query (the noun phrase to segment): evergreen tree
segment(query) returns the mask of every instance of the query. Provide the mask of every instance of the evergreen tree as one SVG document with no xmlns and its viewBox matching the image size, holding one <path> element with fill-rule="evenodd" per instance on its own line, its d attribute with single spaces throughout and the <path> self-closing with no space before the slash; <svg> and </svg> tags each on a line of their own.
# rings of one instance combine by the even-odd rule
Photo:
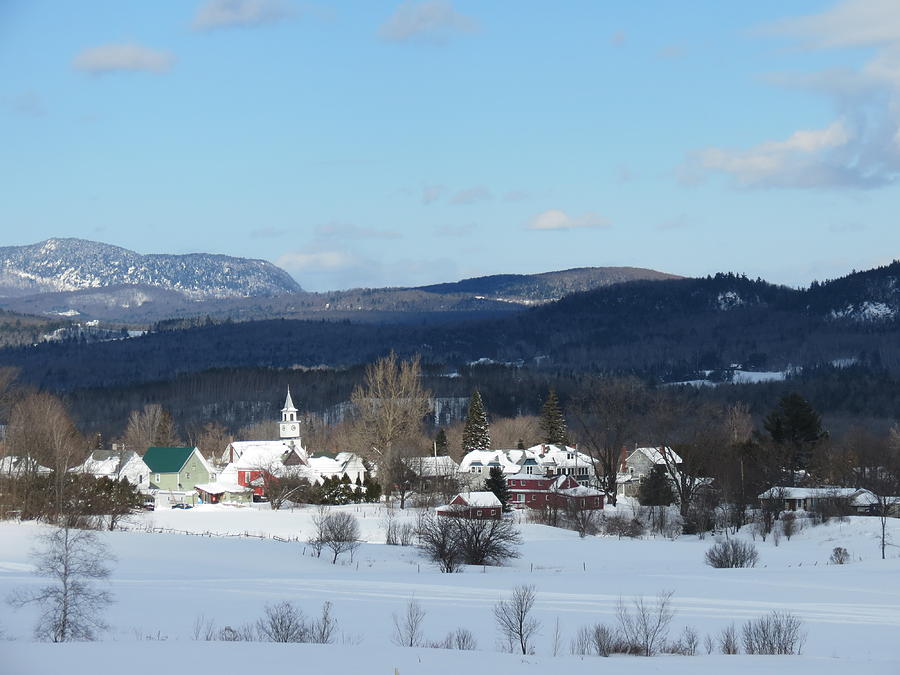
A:
<svg viewBox="0 0 900 675">
<path fill-rule="evenodd" d="M 496 497 L 500 500 L 502 507 L 504 511 L 508 510 L 509 494 L 508 485 L 501 467 L 494 466 L 490 468 L 489 476 L 485 481 L 484 489 L 493 492 Z"/>
<path fill-rule="evenodd" d="M 638 495 L 638 500 L 641 505 L 646 506 L 670 506 L 674 501 L 674 497 L 670 481 L 668 477 L 666 467 L 660 464 L 653 466 L 650 472 L 640 484 Z"/>
<path fill-rule="evenodd" d="M 567 432 L 565 418 L 559 404 L 556 392 L 550 388 L 548 395 L 541 412 L 540 427 L 543 433 L 543 441 L 548 444 L 563 445 L 568 445 Z"/>
<path fill-rule="evenodd" d="M 442 426 L 438 431 L 435 438 L 435 443 L 437 454 L 443 456 L 448 455 L 448 440 L 445 429 Z"/>
<path fill-rule="evenodd" d="M 817 443 L 828 435 L 822 429 L 820 416 L 804 398 L 795 392 L 781 398 L 777 406 L 764 421 L 764 426 L 774 443 L 786 450 L 791 485 L 795 484 L 795 471 L 805 469 L 808 465 L 813 451 Z"/>
<path fill-rule="evenodd" d="M 524 440 L 520 438 L 517 443 L 517 449 L 521 450 L 525 450 L 526 449 L 525 445 Z"/>
<path fill-rule="evenodd" d="M 462 435 L 462 448 L 465 453 L 475 450 L 490 450 L 491 442 L 486 414 L 479 390 L 475 390 L 471 397 Z"/>
</svg>

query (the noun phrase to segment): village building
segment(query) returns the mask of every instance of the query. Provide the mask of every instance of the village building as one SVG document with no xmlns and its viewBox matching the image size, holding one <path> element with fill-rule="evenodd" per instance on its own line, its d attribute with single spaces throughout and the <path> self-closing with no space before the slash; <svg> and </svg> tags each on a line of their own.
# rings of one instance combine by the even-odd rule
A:
<svg viewBox="0 0 900 675">
<path fill-rule="evenodd" d="M 246 504 L 252 501 L 253 489 L 225 481 L 215 481 L 217 482 L 199 484 L 194 487 L 198 494 L 200 502 L 207 504 Z"/>
<path fill-rule="evenodd" d="M 353 484 L 361 484 L 366 480 L 367 471 L 362 459 L 354 453 L 342 452 L 333 457 L 322 456 L 312 457 L 302 443 L 299 416 L 288 388 L 279 426 L 280 440 L 236 441 L 228 444 L 220 460 L 226 465 L 220 479 L 252 489 L 257 498 L 264 496 L 266 481 L 288 476 L 307 479 L 311 484 L 323 482 L 325 478 L 342 478 L 346 475 Z"/>
<path fill-rule="evenodd" d="M 604 493 L 594 488 L 582 485 L 571 475 L 545 476 L 523 473 L 507 476 L 507 485 L 510 496 L 509 505 L 516 508 L 532 508 L 539 509 L 549 507 L 587 509 L 602 509 L 604 505 Z"/>
<path fill-rule="evenodd" d="M 156 490 L 167 491 L 193 491 L 197 484 L 211 482 L 216 479 L 216 474 L 197 447 L 149 447 L 143 457 L 143 461 L 149 471 L 149 487 Z"/>
<path fill-rule="evenodd" d="M 864 489 L 832 486 L 814 487 L 801 487 L 773 486 L 758 496 L 759 501 L 778 500 L 780 509 L 786 511 L 815 511 L 827 503 L 847 514 L 854 513 L 866 514 L 870 511 L 873 504 L 877 504 L 877 498 L 871 491 Z"/>
<path fill-rule="evenodd" d="M 458 490 L 459 476 L 459 465 L 450 456 L 438 456 L 403 457 L 403 463 L 407 470 L 413 474 L 416 484 L 416 490 L 420 492 L 426 492 L 445 489 L 449 487 L 452 491 Z"/>
<path fill-rule="evenodd" d="M 508 476 L 515 474 L 522 474 L 538 476 L 571 476 L 579 485 L 590 486 L 595 482 L 594 463 L 590 456 L 572 447 L 552 444 L 539 444 L 526 449 L 472 451 L 466 454 L 460 464 L 460 473 L 473 486 L 487 478 L 491 468 L 498 467 Z"/>
<path fill-rule="evenodd" d="M 483 520 L 500 519 L 502 515 L 502 504 L 493 492 L 487 491 L 472 491 L 474 492 L 459 493 L 448 504 L 437 509 L 438 516 Z"/>
<path fill-rule="evenodd" d="M 150 469 L 144 460 L 134 451 L 117 449 L 111 450 L 104 450 L 100 449 L 92 452 L 81 465 L 75 467 L 70 471 L 92 475 L 97 478 L 105 477 L 111 480 L 126 480 L 140 491 L 145 492 L 150 491 Z"/>
</svg>

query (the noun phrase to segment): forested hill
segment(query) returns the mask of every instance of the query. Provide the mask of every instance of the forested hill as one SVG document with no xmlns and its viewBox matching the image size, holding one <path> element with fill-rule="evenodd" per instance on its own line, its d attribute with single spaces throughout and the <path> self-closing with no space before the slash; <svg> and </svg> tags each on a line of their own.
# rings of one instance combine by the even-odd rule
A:
<svg viewBox="0 0 900 675">
<path fill-rule="evenodd" d="M 727 368 L 736 365 L 773 370 L 835 362 L 856 362 L 900 373 L 900 292 L 900 264 L 895 264 L 799 291 L 729 274 L 702 279 L 680 279 L 658 282 L 632 282 L 568 296 L 557 302 L 498 318 L 432 325 L 367 324 L 278 320 L 216 325 L 154 334 L 142 338 L 97 344 L 70 343 L 0 351 L 0 365 L 20 366 L 25 381 L 55 390 L 163 380 L 178 374 L 220 367 L 259 366 L 282 368 L 327 366 L 339 367 L 368 362 L 393 349 L 402 355 L 418 353 L 428 362 L 455 366 L 480 359 L 536 365 L 546 369 L 632 373 L 664 381 L 688 378 L 697 371 Z M 865 310 L 844 311 L 849 306 Z"/>
<path fill-rule="evenodd" d="M 677 276 L 649 269 L 628 267 L 590 267 L 528 275 L 522 274 L 511 274 L 495 275 L 466 279 L 458 282 L 421 286 L 418 290 L 439 294 L 456 294 L 461 293 L 495 299 L 524 303 L 543 302 L 549 300 L 556 300 L 570 294 L 637 280 L 663 280 L 681 278 Z"/>
</svg>

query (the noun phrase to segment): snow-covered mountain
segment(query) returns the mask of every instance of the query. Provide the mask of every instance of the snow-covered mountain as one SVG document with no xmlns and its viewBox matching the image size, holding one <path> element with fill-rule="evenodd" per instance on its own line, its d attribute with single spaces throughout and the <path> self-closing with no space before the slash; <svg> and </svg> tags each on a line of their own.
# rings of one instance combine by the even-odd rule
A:
<svg viewBox="0 0 900 675">
<path fill-rule="evenodd" d="M 0 297 L 18 296 L 50 292 L 61 292 L 115 286 L 142 286 L 175 291 L 193 300 L 280 295 L 299 291 L 300 287 L 286 272 L 267 261 L 200 253 L 183 255 L 141 254 L 112 245 L 73 238 L 54 238 L 32 245 L 0 248 Z"/>
</svg>

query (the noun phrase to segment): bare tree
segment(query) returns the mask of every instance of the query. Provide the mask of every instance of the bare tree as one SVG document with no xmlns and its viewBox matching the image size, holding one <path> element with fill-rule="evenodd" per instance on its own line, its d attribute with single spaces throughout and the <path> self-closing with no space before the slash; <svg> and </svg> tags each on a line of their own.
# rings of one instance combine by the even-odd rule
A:
<svg viewBox="0 0 900 675">
<path fill-rule="evenodd" d="M 421 363 L 418 356 L 408 361 L 399 361 L 395 352 L 391 353 L 366 367 L 365 385 L 356 386 L 351 395 L 355 413 L 354 430 L 368 460 L 378 463 L 381 482 L 386 494 L 390 494 L 394 479 L 390 471 L 397 465 L 392 461 L 396 445 L 403 439 L 415 439 L 421 432 L 422 421 L 429 411 L 430 393 L 421 386 Z"/>
<path fill-rule="evenodd" d="M 464 564 L 473 565 L 500 565 L 510 558 L 519 557 L 518 547 L 522 541 L 519 531 L 510 519 L 490 519 L 486 520 L 465 518 L 448 518 L 455 522 L 454 533 Z"/>
<path fill-rule="evenodd" d="M 132 411 L 123 438 L 127 448 L 143 455 L 150 446 L 174 446 L 180 444 L 171 415 L 160 404 L 148 404 L 140 411 Z"/>
<path fill-rule="evenodd" d="M 659 592 L 654 605 L 645 600 L 643 596 L 634 598 L 630 609 L 621 597 L 618 603 L 616 612 L 621 631 L 627 642 L 631 644 L 645 656 L 651 656 L 658 652 L 662 645 L 666 642 L 670 625 L 674 615 L 674 611 L 671 605 L 672 591 Z"/>
<path fill-rule="evenodd" d="M 207 422 L 203 427 L 192 442 L 201 452 L 208 459 L 219 457 L 234 438 L 223 425 L 215 422 Z"/>
<path fill-rule="evenodd" d="M 526 447 L 532 446 L 541 438 L 540 417 L 536 416 L 519 416 L 510 418 L 506 417 L 494 418 L 491 422 L 491 434 L 493 446 L 499 448 L 516 448 L 520 442 Z"/>
<path fill-rule="evenodd" d="M 508 599 L 498 601 L 494 607 L 494 615 L 501 637 L 511 646 L 517 644 L 523 655 L 534 652 L 533 641 L 540 627 L 540 623 L 532 614 L 536 598 L 535 588 L 531 585 L 523 585 L 515 588 Z"/>
<path fill-rule="evenodd" d="M 576 400 L 571 410 L 578 434 L 585 440 L 581 448 L 587 451 L 593 461 L 596 477 L 606 494 L 607 503 L 615 506 L 617 497 L 617 480 L 622 450 L 636 441 L 637 425 L 641 411 L 645 403 L 646 394 L 643 384 L 635 378 L 598 378 L 585 384 L 586 393 Z"/>
<path fill-rule="evenodd" d="M 457 571 L 462 561 L 462 554 L 456 536 L 456 518 L 439 516 L 426 512 L 419 517 L 417 525 L 417 534 L 420 546 L 429 558 L 438 565 L 441 572 L 452 573 Z"/>
<path fill-rule="evenodd" d="M 349 513 L 343 512 L 328 512 L 326 507 L 320 510 L 314 520 L 316 531 L 314 535 L 309 541 L 318 555 L 324 547 L 330 549 L 333 555 L 332 563 L 336 564 L 337 557 L 342 553 L 355 551 L 361 543 L 359 525 L 356 517 Z"/>
<path fill-rule="evenodd" d="M 16 489 L 21 489 L 26 513 L 32 509 L 35 516 L 57 520 L 61 517 L 76 515 L 66 510 L 69 470 L 84 460 L 87 454 L 87 443 L 76 427 L 64 403 L 57 397 L 47 393 L 41 392 L 26 395 L 15 404 L 11 412 L 6 441 L 7 452 L 20 458 L 21 473 L 18 477 L 25 480 Z M 52 469 L 52 502 L 29 505 L 33 488 L 37 486 L 35 479 L 41 465 Z"/>
<path fill-rule="evenodd" d="M 396 613 L 392 614 L 394 630 L 392 642 L 398 646 L 411 647 L 417 647 L 423 645 L 425 640 L 422 628 L 426 612 L 413 596 L 407 603 L 403 615 L 399 617 Z"/>
<path fill-rule="evenodd" d="M 17 608 L 34 603 L 41 607 L 41 615 L 34 631 L 36 638 L 53 642 L 86 641 L 94 640 L 107 627 L 101 614 L 112 601 L 111 593 L 95 586 L 94 582 L 107 580 L 111 573 L 107 564 L 115 559 L 93 531 L 79 530 L 65 526 L 39 537 L 39 547 L 32 554 L 37 574 L 51 579 L 47 585 L 35 590 L 16 591 L 9 598 L 10 605 Z"/>
</svg>

